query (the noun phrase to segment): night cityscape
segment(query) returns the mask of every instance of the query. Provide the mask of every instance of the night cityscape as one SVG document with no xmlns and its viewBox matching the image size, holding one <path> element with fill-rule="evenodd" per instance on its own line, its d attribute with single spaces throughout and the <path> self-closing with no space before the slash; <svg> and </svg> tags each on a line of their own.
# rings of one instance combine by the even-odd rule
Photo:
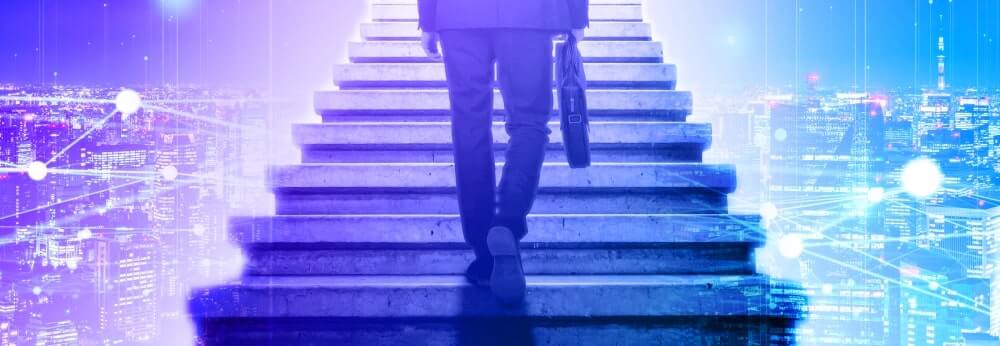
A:
<svg viewBox="0 0 1000 346">
<path fill-rule="evenodd" d="M 274 216 L 276 199 L 268 184 L 269 166 L 300 159 L 287 133 L 292 122 L 318 122 L 307 96 L 330 83 L 330 66 L 345 59 L 344 44 L 358 40 L 354 28 L 367 19 L 369 0 L 308 2 L 163 0 L 125 1 L 16 0 L 0 4 L 0 169 L 0 345 L 189 345 L 197 340 L 188 307 L 192 289 L 229 282 L 245 274 L 248 258 L 230 232 L 230 216 Z M 733 211 L 760 215 L 768 240 L 755 254 L 757 270 L 772 277 L 800 283 L 808 298 L 803 321 L 795 327 L 797 345 L 1000 345 L 1000 78 L 1000 2 L 985 0 L 922 1 L 742 0 L 645 0 L 645 20 L 653 23 L 653 40 L 667 42 L 665 61 L 683 68 L 680 87 L 699 92 L 690 120 L 712 124 L 711 145 L 704 161 L 736 165 L 739 185 L 727 201 Z"/>
</svg>

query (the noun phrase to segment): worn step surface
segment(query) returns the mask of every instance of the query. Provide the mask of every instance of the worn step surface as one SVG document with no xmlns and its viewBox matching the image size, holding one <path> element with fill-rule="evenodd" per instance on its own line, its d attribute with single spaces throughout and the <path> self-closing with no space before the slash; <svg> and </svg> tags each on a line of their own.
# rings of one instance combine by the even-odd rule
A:
<svg viewBox="0 0 1000 346">
<path fill-rule="evenodd" d="M 293 137 L 302 151 L 302 162 L 307 163 L 359 162 L 453 162 L 450 122 L 334 122 L 319 124 L 301 124 L 293 126 Z M 590 122 L 590 133 L 592 159 L 596 162 L 701 162 L 703 152 L 711 145 L 711 126 L 707 124 L 672 122 Z M 550 125 L 550 144 L 546 153 L 547 162 L 566 162 L 558 121 L 554 120 Z M 501 121 L 493 124 L 493 137 L 498 160 L 504 160 L 503 151 L 509 138 Z"/>
<path fill-rule="evenodd" d="M 533 206 L 533 212 L 545 214 L 575 213 L 580 214 L 662 214 L 683 213 L 710 214 L 725 213 L 728 193 L 734 191 L 736 182 L 733 166 L 677 163 L 597 163 L 585 170 L 570 169 L 565 163 L 546 163 L 543 167 L 539 193 Z M 279 215 L 342 214 L 457 214 L 453 163 L 416 163 L 412 164 L 384 163 L 370 164 L 346 163 L 341 164 L 308 164 L 275 167 L 271 169 L 270 182 L 276 197 L 276 210 Z M 503 164 L 497 164 L 498 174 Z"/>
<path fill-rule="evenodd" d="M 799 288 L 795 286 L 758 275 L 573 275 L 569 276 L 528 276 L 525 304 L 518 308 L 505 307 L 494 300 L 489 291 L 471 286 L 460 276 L 275 276 L 271 277 L 249 276 L 227 285 L 195 293 L 190 307 L 197 315 L 209 318 L 257 317 L 262 318 L 315 317 L 387 318 L 437 318 L 521 316 L 543 316 L 547 318 L 600 317 L 722 317 L 727 316 L 785 318 L 798 318 L 803 307 L 799 298 L 784 295 Z"/>
<path fill-rule="evenodd" d="M 443 88 L 447 86 L 445 73 L 443 64 L 371 63 L 373 64 L 341 64 L 334 67 L 334 83 L 342 89 L 369 88 Z M 596 88 L 631 88 L 636 89 L 651 88 L 673 90 L 676 82 L 676 67 L 671 64 L 650 64 L 646 63 L 624 64 L 592 63 L 584 65 L 589 87 Z"/>
<path fill-rule="evenodd" d="M 382 116 L 404 115 L 448 115 L 450 111 L 447 91 L 443 90 L 333 90 L 329 91 L 319 91 L 314 94 L 314 109 L 325 118 L 360 116 L 375 118 Z M 649 117 L 664 121 L 683 121 L 693 110 L 691 93 L 684 91 L 654 90 L 588 90 L 588 111 L 593 117 L 618 118 L 632 121 L 631 117 Z M 505 114 L 502 98 L 497 90 L 494 101 L 494 109 L 497 114 Z"/>
<path fill-rule="evenodd" d="M 729 215 L 534 215 L 529 218 L 530 234 L 524 239 L 522 247 L 526 273 L 533 274 L 752 274 L 754 269 L 752 250 L 762 244 L 764 238 L 755 216 Z M 386 216 L 382 217 L 348 215 L 337 217 L 332 216 L 270 217 L 232 220 L 231 233 L 233 240 L 242 245 L 248 256 L 247 273 L 253 275 L 412 275 L 461 274 L 474 257 L 463 239 L 459 218 L 453 215 Z M 617 229 L 615 238 L 606 235 L 609 228 Z"/>
<path fill-rule="evenodd" d="M 579 47 L 585 62 L 602 63 L 663 63 L 663 52 L 662 43 L 653 41 L 581 41 Z M 418 63 L 438 62 L 427 57 L 419 42 L 401 41 L 364 41 L 350 43 L 348 47 L 348 55 L 352 63 L 391 63 L 395 62 Z"/>
<path fill-rule="evenodd" d="M 591 21 L 599 22 L 602 21 L 616 21 L 637 22 L 642 21 L 643 18 L 641 5 L 604 4 L 600 5 L 595 4 L 590 6 L 589 16 Z M 418 17 L 417 5 L 413 4 L 373 4 L 371 10 L 371 16 L 373 21 L 417 21 Z"/>
<path fill-rule="evenodd" d="M 652 41 L 652 32 L 651 27 L 648 23 L 636 22 L 593 22 L 585 31 L 585 41 Z M 361 38 L 370 41 L 416 41 L 420 39 L 420 32 L 416 22 L 372 22 L 361 24 Z"/>
</svg>

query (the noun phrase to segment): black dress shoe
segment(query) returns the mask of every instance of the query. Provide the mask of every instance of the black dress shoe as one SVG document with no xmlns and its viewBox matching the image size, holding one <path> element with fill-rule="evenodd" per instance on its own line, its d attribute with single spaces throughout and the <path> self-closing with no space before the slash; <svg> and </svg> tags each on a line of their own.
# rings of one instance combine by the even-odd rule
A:
<svg viewBox="0 0 1000 346">
<path fill-rule="evenodd" d="M 488 287 L 490 283 L 490 277 L 492 270 L 492 260 L 478 259 L 478 258 L 471 262 L 464 274 L 467 281 L 475 286 L 484 287 Z"/>
<path fill-rule="evenodd" d="M 502 226 L 496 226 L 491 229 L 487 236 L 487 244 L 493 257 L 493 267 L 490 279 L 490 285 L 494 295 L 500 302 L 509 305 L 516 305 L 523 302 L 526 288 L 526 283 L 521 260 L 518 241 L 510 229 Z"/>
</svg>

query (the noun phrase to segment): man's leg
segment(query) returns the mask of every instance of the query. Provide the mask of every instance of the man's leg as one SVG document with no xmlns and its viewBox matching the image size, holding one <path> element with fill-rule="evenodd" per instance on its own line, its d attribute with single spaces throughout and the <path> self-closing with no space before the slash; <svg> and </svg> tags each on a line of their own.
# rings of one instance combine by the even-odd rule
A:
<svg viewBox="0 0 1000 346">
<path fill-rule="evenodd" d="M 549 142 L 550 131 L 547 125 L 553 108 L 552 83 L 553 78 L 552 33 L 538 30 L 498 30 L 494 43 L 497 56 L 498 78 L 506 110 L 506 130 L 510 137 L 498 194 L 498 212 L 494 224 L 508 227 L 519 240 L 527 234 L 526 218 L 536 197 L 546 146 Z"/>
<path fill-rule="evenodd" d="M 441 32 L 441 43 L 448 83 L 452 114 L 452 134 L 459 206 L 465 240 L 473 247 L 478 262 L 491 265 L 492 260 L 486 244 L 486 235 L 493 221 L 495 210 L 495 190 L 496 182 L 492 132 L 494 57 L 490 31 L 481 30 L 450 30 Z"/>
</svg>

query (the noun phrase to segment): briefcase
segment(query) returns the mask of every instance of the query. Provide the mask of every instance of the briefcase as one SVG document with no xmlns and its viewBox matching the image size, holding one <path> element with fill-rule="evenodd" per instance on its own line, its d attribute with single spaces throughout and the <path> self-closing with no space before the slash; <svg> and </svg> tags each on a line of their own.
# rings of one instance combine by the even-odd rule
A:
<svg viewBox="0 0 1000 346">
<path fill-rule="evenodd" d="M 583 60 L 577 45 L 577 40 L 573 35 L 569 34 L 565 42 L 556 46 L 556 83 L 561 121 L 560 127 L 562 132 L 563 142 L 569 166 L 573 168 L 585 168 L 590 166 L 591 162 L 589 135 L 589 123 L 587 111 L 586 93 L 586 79 L 583 66 Z"/>
</svg>

